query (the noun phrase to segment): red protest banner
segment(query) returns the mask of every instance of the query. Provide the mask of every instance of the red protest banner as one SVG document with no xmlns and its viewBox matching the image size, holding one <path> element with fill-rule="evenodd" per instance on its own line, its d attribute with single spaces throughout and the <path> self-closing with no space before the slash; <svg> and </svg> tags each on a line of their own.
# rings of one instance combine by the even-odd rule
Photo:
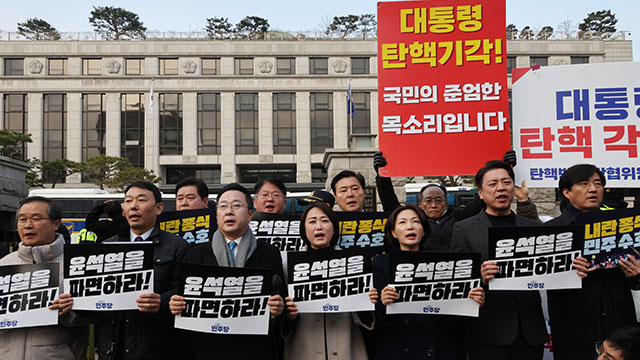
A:
<svg viewBox="0 0 640 360">
<path fill-rule="evenodd" d="M 457 1 L 445 0 L 425 1 L 378 2 L 378 68 L 379 146 L 389 164 L 380 173 L 385 176 L 427 176 L 461 174 L 474 174 L 487 160 L 502 159 L 504 152 L 510 148 L 506 58 L 505 1 L 487 0 Z"/>
</svg>

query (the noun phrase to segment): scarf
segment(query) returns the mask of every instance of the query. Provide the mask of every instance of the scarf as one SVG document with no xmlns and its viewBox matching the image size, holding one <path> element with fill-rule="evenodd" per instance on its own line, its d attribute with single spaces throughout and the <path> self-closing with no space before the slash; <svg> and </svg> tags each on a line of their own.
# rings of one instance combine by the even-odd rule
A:
<svg viewBox="0 0 640 360">
<path fill-rule="evenodd" d="M 214 234 L 211 243 L 214 255 L 219 266 L 234 267 L 229 247 L 225 238 L 222 234 L 219 229 Z M 235 267 L 241 268 L 245 267 L 246 262 L 256 249 L 257 245 L 257 241 L 250 228 L 248 228 L 238 246 L 237 254 L 235 258 Z"/>
</svg>

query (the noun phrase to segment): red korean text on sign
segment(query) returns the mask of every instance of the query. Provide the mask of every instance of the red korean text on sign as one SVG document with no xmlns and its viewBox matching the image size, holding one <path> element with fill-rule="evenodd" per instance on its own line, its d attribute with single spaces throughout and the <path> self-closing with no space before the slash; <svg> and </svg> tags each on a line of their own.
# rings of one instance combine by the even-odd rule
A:
<svg viewBox="0 0 640 360">
<path fill-rule="evenodd" d="M 404 176 L 473 174 L 488 160 L 501 159 L 505 151 L 510 148 L 509 132 L 505 26 L 505 1 L 480 0 L 469 2 L 433 0 L 435 1 L 378 2 L 378 70 L 379 146 L 389 164 L 380 173 L 386 176 Z"/>
</svg>

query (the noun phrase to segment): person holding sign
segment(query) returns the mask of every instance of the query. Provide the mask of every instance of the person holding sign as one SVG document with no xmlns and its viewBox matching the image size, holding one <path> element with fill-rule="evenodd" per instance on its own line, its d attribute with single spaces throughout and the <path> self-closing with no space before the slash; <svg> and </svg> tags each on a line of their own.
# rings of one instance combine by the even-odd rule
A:
<svg viewBox="0 0 640 360">
<path fill-rule="evenodd" d="M 59 318 L 59 325 L 19 328 L 0 331 L 0 359 L 13 360 L 25 359 L 36 360 L 51 358 L 77 360 L 86 358 L 86 341 L 88 334 L 84 327 L 64 327 L 77 324 L 75 314 L 71 312 L 73 301 L 70 294 L 63 294 L 49 306 L 49 310 L 57 310 Z M 55 232 L 61 224 L 62 212 L 60 207 L 47 198 L 36 196 L 23 199 L 17 212 L 17 228 L 21 241 L 17 251 L 3 257 L 0 261 L 0 265 L 36 264 L 45 263 L 58 263 L 60 271 L 59 279 L 62 279 L 64 238 Z"/>
<path fill-rule="evenodd" d="M 239 184 L 233 183 L 223 187 L 218 194 L 217 219 L 218 227 L 211 242 L 193 247 L 186 256 L 185 262 L 217 266 L 247 268 L 265 268 L 274 270 L 272 282 L 272 295 L 268 301 L 272 320 L 269 329 L 269 335 L 243 335 L 209 334 L 192 332 L 192 345 L 195 359 L 211 359 L 215 358 L 234 359 L 278 359 L 277 343 L 279 317 L 283 312 L 286 293 L 280 253 L 276 248 L 265 242 L 257 240 L 248 225 L 253 214 L 251 195 L 248 190 Z M 183 296 L 173 295 L 169 303 L 170 310 L 173 315 L 181 314 L 187 307 Z"/>
<path fill-rule="evenodd" d="M 132 310 L 101 312 L 92 312 L 87 315 L 95 321 L 96 347 L 100 359 L 174 359 L 180 351 L 173 340 L 176 336 L 172 322 L 173 318 L 168 309 L 169 296 L 175 292 L 178 280 L 176 269 L 178 262 L 182 261 L 188 249 L 188 245 L 185 240 L 173 234 L 160 230 L 156 220 L 164 208 L 160 191 L 154 184 L 143 181 L 136 181 L 126 187 L 123 205 L 123 214 L 129 223 L 116 236 L 106 239 L 104 243 L 149 241 L 153 243 L 154 266 L 153 273 L 153 292 L 145 293 L 137 298 L 138 311 Z"/>
<path fill-rule="evenodd" d="M 399 295 L 395 288 L 389 286 L 389 254 L 375 257 L 373 264 L 374 272 L 374 283 L 380 294 L 380 304 L 376 306 L 376 313 L 377 317 L 373 353 L 374 359 L 411 358 L 423 358 L 424 354 L 435 359 L 456 359 L 456 352 L 462 350 L 456 348 L 452 324 L 449 317 L 440 315 L 386 314 L 386 306 L 397 300 Z M 429 235 L 430 229 L 426 215 L 421 209 L 414 205 L 405 205 L 397 208 L 390 216 L 385 229 L 385 238 L 389 249 L 417 252 L 425 250 Z M 480 287 L 476 287 L 469 292 L 469 297 L 482 306 L 484 302 L 484 290 Z"/>
<path fill-rule="evenodd" d="M 286 297 L 286 319 L 282 330 L 285 341 L 285 359 L 334 358 L 340 358 L 358 360 L 368 358 L 364 340 L 359 327 L 369 330 L 373 330 L 374 320 L 373 312 L 343 312 L 327 314 L 323 313 L 299 313 L 297 306 L 292 297 Z M 307 206 L 301 217 L 301 222 L 304 226 L 301 236 L 308 251 L 322 251 L 341 250 L 337 245 L 339 224 L 336 214 L 323 202 L 318 201 Z M 369 293 L 369 298 L 373 304 L 377 301 L 378 295 L 375 288 L 370 288 Z"/>
<path fill-rule="evenodd" d="M 543 359 L 543 346 L 548 339 L 541 304 L 539 291 L 490 291 L 485 288 L 486 303 L 480 310 L 479 317 L 472 320 L 469 339 L 470 343 L 469 359 Z M 514 214 L 511 210 L 511 204 L 515 193 L 514 174 L 511 166 L 504 161 L 488 161 L 476 174 L 476 182 L 479 196 L 486 205 L 486 209 L 474 216 L 458 222 L 454 225 L 452 239 L 452 250 L 456 252 L 481 252 L 483 262 L 481 267 L 482 279 L 484 286 L 500 271 L 495 261 L 488 261 L 488 227 L 536 226 L 536 222 Z"/>
<path fill-rule="evenodd" d="M 637 325 L 633 300 L 631 290 L 640 290 L 640 261 L 633 259 L 621 259 L 618 263 L 618 269 L 603 269 L 589 268 L 589 262 L 583 257 L 579 257 L 572 263 L 583 279 L 581 289 L 548 291 L 548 301 L 554 359 L 559 360 L 581 358 L 589 358 L 595 341 L 601 341 L 614 329 L 621 326 Z M 559 179 L 559 190 L 569 203 L 560 216 L 549 221 L 544 225 L 572 225 L 576 223 L 575 217 L 580 213 L 599 211 L 602 202 L 606 180 L 605 176 L 596 166 L 589 164 L 579 164 L 568 168 Z M 576 336 L 575 329 L 580 329 L 580 336 Z"/>
</svg>

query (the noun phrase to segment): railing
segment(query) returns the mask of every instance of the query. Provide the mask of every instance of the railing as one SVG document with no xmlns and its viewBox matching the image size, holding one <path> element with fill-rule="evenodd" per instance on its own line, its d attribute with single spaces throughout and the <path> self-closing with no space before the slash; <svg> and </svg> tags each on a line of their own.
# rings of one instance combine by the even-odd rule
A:
<svg viewBox="0 0 640 360">
<path fill-rule="evenodd" d="M 236 35 L 222 36 L 215 38 L 210 38 L 206 31 L 148 31 L 144 33 L 144 37 L 134 38 L 124 38 L 119 40 L 124 41 L 142 41 L 140 40 L 155 41 L 188 40 L 197 41 L 217 41 L 221 40 L 244 41 L 250 40 L 255 41 L 295 41 L 338 40 L 344 40 L 348 41 L 361 40 L 376 40 L 376 31 L 365 34 L 361 33 L 353 33 L 343 37 L 340 33 L 321 31 L 302 31 L 298 32 L 280 31 L 270 31 L 266 33 L 255 34 L 250 37 L 243 35 Z M 112 39 L 108 39 L 95 32 L 60 32 L 60 40 L 41 40 L 44 41 L 113 41 Z M 0 41 L 30 41 L 32 40 L 16 32 L 9 32 L 0 30 Z"/>
</svg>

